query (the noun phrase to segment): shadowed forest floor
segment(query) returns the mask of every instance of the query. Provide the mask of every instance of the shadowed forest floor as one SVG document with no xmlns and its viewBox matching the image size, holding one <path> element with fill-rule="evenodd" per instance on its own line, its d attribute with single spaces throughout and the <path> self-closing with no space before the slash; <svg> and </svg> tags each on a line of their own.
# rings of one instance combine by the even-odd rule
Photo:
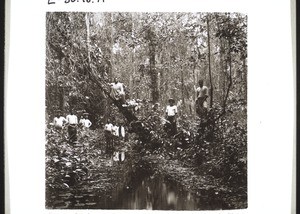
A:
<svg viewBox="0 0 300 214">
<path fill-rule="evenodd" d="M 52 209 L 60 209 L 64 208 L 71 209 L 171 209 L 179 210 L 224 209 L 239 209 L 247 207 L 247 186 L 233 185 L 211 175 L 207 168 L 179 160 L 176 156 L 171 153 L 161 152 L 146 152 L 145 156 L 136 151 L 137 142 L 132 139 L 130 139 L 121 146 L 125 152 L 125 160 L 122 162 L 114 161 L 111 156 L 105 154 L 105 142 L 103 136 L 102 130 L 85 130 L 81 131 L 76 144 L 70 145 L 66 140 L 66 135 L 48 128 L 47 133 L 48 140 L 46 144 L 46 194 L 47 196 L 46 207 Z M 173 187 L 169 187 L 163 191 L 169 183 L 173 183 Z M 160 198 L 159 202 L 155 201 L 153 194 L 155 194 L 155 198 Z M 174 185 L 179 192 L 173 191 Z M 176 200 L 182 199 L 181 204 Z M 129 198 L 127 202 L 123 200 Z"/>
</svg>

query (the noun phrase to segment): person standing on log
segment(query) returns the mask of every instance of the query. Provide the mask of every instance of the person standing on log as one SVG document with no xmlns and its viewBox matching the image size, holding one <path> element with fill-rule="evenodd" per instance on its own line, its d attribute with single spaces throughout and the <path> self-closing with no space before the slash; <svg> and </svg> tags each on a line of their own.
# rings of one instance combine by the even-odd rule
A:
<svg viewBox="0 0 300 214">
<path fill-rule="evenodd" d="M 175 100 L 172 98 L 170 98 L 169 101 L 169 105 L 167 105 L 166 110 L 166 114 L 167 124 L 166 128 L 169 136 L 174 136 L 176 134 L 177 130 L 176 118 L 177 112 L 177 106 L 175 104 Z"/>
<path fill-rule="evenodd" d="M 204 86 L 203 81 L 201 78 L 198 83 L 199 83 L 199 87 L 197 89 L 195 86 L 195 90 L 197 94 L 196 105 L 196 113 L 197 113 L 199 117 L 203 117 L 206 114 L 208 105 L 207 106 L 208 90 L 207 86 Z"/>
<path fill-rule="evenodd" d="M 120 82 L 116 79 L 118 78 L 115 78 L 113 83 L 111 83 L 111 91 L 110 95 L 113 99 L 117 100 L 121 100 L 122 103 L 125 103 L 125 94 L 124 87 L 123 83 Z"/>
<path fill-rule="evenodd" d="M 68 126 L 69 142 L 72 143 L 76 141 L 77 139 L 77 130 L 78 120 L 76 115 L 74 115 L 73 111 L 71 108 L 70 113 L 66 118 Z"/>
</svg>

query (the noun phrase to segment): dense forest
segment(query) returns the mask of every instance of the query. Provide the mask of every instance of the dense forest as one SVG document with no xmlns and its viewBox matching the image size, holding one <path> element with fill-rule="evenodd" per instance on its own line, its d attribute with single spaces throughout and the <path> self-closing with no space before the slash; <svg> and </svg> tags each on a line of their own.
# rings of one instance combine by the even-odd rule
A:
<svg viewBox="0 0 300 214">
<path fill-rule="evenodd" d="M 148 205 L 140 209 L 233 209 L 247 207 L 247 16 L 239 13 L 76 13 L 55 12 L 46 14 L 46 178 L 46 208 L 114 208 L 114 205 L 98 204 L 90 198 L 84 202 L 75 200 L 77 194 L 91 193 L 101 199 L 109 196 L 114 201 L 113 191 L 118 195 L 122 188 L 133 184 L 140 166 L 153 174 L 158 174 L 169 183 L 175 182 L 204 203 L 200 207 L 162 206 Z M 122 140 L 115 148 L 126 152 L 125 165 L 114 165 L 105 152 L 105 140 L 103 128 L 109 119 L 124 125 L 126 132 L 126 140 Z M 58 110 L 65 116 L 72 109 L 78 117 L 86 113 L 93 125 L 88 129 L 78 129 L 77 146 L 69 143 L 66 131 L 57 131 L 50 125 Z M 165 115 L 166 107 L 170 98 L 173 98 L 178 109 L 176 134 L 170 137 L 163 128 L 166 122 Z M 135 101 L 138 107 L 133 110 L 124 107 L 123 103 L 113 98 L 110 93 L 110 84 L 116 78 L 124 84 L 126 101 Z M 202 78 L 208 89 L 207 112 L 202 118 L 196 112 L 196 103 L 197 95 L 195 89 Z M 157 192 L 160 187 L 153 187 Z M 68 194 L 61 194 L 67 190 Z"/>
</svg>

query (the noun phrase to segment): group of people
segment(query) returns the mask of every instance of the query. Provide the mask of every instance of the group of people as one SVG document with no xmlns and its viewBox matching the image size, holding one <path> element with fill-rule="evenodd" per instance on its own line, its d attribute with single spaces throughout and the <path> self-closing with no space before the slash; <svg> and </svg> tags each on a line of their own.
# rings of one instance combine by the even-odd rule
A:
<svg viewBox="0 0 300 214">
<path fill-rule="evenodd" d="M 69 142 L 72 143 L 76 141 L 77 141 L 77 128 L 90 128 L 90 127 L 92 124 L 90 120 L 88 118 L 88 113 L 84 113 L 81 117 L 78 123 L 78 117 L 74 114 L 74 113 L 72 109 L 71 109 L 69 114 L 68 114 L 65 119 L 61 114 L 61 110 L 57 110 L 56 115 L 53 120 L 53 125 L 56 129 L 61 130 L 67 127 L 69 139 Z"/>
<path fill-rule="evenodd" d="M 106 152 L 107 154 L 111 154 L 115 151 L 114 150 L 115 145 L 121 141 L 125 140 L 125 127 L 121 124 L 115 124 L 115 125 L 110 122 L 110 120 L 107 120 L 107 122 L 104 127 L 104 131 L 106 142 Z"/>
<path fill-rule="evenodd" d="M 203 80 L 199 80 L 199 83 L 198 81 L 199 86 L 198 87 L 194 87 L 196 94 L 196 111 L 197 115 L 201 118 L 205 117 L 206 112 L 207 114 L 208 104 L 208 100 L 207 102 L 208 94 L 208 87 L 204 85 Z M 176 120 L 177 112 L 178 112 L 177 105 L 175 105 L 175 101 L 173 98 L 169 98 L 169 103 L 166 108 L 166 116 L 167 122 L 165 126 L 165 129 L 169 136 L 173 136 L 176 134 L 177 130 Z"/>
<path fill-rule="evenodd" d="M 196 97 L 195 108 L 197 115 L 201 118 L 202 118 L 206 115 L 208 107 L 208 100 L 207 102 L 208 94 L 208 87 L 204 85 L 204 82 L 201 78 L 198 82 L 199 86 L 198 87 L 194 86 L 194 89 L 196 93 Z M 172 136 L 176 134 L 177 130 L 176 120 L 178 109 L 174 99 L 170 97 L 169 102 L 169 103 L 166 107 L 166 117 L 167 123 L 166 121 L 165 129 L 169 136 Z M 118 100 L 119 100 L 123 103 L 122 107 L 133 107 L 133 109 L 137 109 L 139 107 L 137 102 L 129 103 L 130 102 L 125 102 L 125 92 L 123 83 L 120 82 L 115 78 L 113 83 L 111 83 L 111 91 L 110 95 L 113 99 Z M 153 109 L 157 108 L 156 104 Z"/>
<path fill-rule="evenodd" d="M 54 127 L 58 129 L 63 129 L 66 125 L 68 131 L 70 143 L 77 140 L 77 127 L 89 128 L 92 124 L 88 117 L 88 113 L 83 114 L 78 122 L 77 118 L 72 109 L 65 119 L 61 114 L 61 111 L 58 110 L 56 116 L 53 121 Z M 106 148 L 107 152 L 112 150 L 114 143 L 118 139 L 125 138 L 125 128 L 121 125 L 113 125 L 109 120 L 104 128 L 106 141 Z M 175 135 L 177 131 L 177 126 L 176 122 L 177 118 L 178 108 L 173 98 L 170 98 L 165 110 L 166 116 L 165 132 L 166 131 L 170 137 L 171 136 Z M 198 81 L 199 86 L 194 88 L 197 96 L 196 101 L 196 112 L 199 117 L 202 117 L 206 114 L 208 106 L 207 102 L 208 94 L 208 89 L 203 83 L 203 79 Z M 138 102 L 128 103 L 125 102 L 125 94 L 124 85 L 115 78 L 113 83 L 111 83 L 111 90 L 110 95 L 113 99 L 120 100 L 124 103 L 122 107 L 131 107 L 138 108 Z M 154 106 L 154 110 L 158 108 L 156 103 Z"/>
<path fill-rule="evenodd" d="M 77 141 L 77 128 L 89 129 L 92 124 L 88 117 L 88 112 L 81 115 L 79 122 L 77 117 L 71 109 L 69 114 L 65 117 L 62 116 L 60 110 L 57 111 L 52 124 L 57 130 L 63 130 L 66 126 L 67 128 L 70 143 Z M 124 160 L 124 152 L 115 150 L 116 145 L 120 145 L 120 141 L 121 142 L 125 140 L 125 128 L 121 123 L 117 123 L 113 124 L 110 120 L 108 120 L 104 127 L 104 130 L 106 142 L 106 154 L 110 155 L 119 161 Z M 165 109 L 166 122 L 164 128 L 169 137 L 176 135 L 177 131 L 177 122 L 178 107 L 175 103 L 175 99 L 171 98 L 167 101 L 169 102 Z M 199 117 L 204 117 L 206 113 L 208 108 L 208 104 L 207 100 L 208 96 L 208 89 L 203 83 L 203 79 L 198 81 L 199 86 L 194 88 L 197 96 L 196 101 L 196 112 Z M 124 107 L 130 107 L 137 108 L 140 104 L 134 100 L 130 103 L 131 102 L 125 102 L 125 93 L 124 88 L 122 83 L 121 83 L 116 79 L 111 85 L 111 90 L 110 94 L 111 98 L 122 101 Z M 153 107 L 153 111 L 158 112 L 159 107 L 159 103 L 155 103 Z"/>
</svg>

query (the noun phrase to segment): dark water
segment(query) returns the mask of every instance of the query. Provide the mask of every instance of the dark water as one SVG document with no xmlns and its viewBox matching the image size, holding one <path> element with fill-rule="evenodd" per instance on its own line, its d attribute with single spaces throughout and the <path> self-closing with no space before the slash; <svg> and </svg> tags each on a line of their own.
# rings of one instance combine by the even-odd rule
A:
<svg viewBox="0 0 300 214">
<path fill-rule="evenodd" d="M 197 197 L 185 189 L 179 184 L 159 174 L 155 174 L 146 167 L 142 167 L 137 169 L 131 173 L 130 177 L 125 184 L 117 184 L 111 193 L 105 196 L 97 193 L 97 190 L 73 191 L 62 192 L 52 196 L 54 201 L 51 207 L 61 209 L 138 209 L 161 210 L 192 210 L 217 209 L 215 201 L 211 207 L 212 201 L 205 199 L 205 197 Z"/>
<path fill-rule="evenodd" d="M 108 204 L 107 203 L 109 209 L 138 209 L 161 210 L 193 210 L 200 209 L 201 207 L 198 199 L 197 199 L 189 192 L 183 189 L 183 187 L 160 175 L 150 175 L 148 174 L 145 176 L 133 178 L 129 184 L 120 190 L 115 192 L 116 194 Z"/>
</svg>

